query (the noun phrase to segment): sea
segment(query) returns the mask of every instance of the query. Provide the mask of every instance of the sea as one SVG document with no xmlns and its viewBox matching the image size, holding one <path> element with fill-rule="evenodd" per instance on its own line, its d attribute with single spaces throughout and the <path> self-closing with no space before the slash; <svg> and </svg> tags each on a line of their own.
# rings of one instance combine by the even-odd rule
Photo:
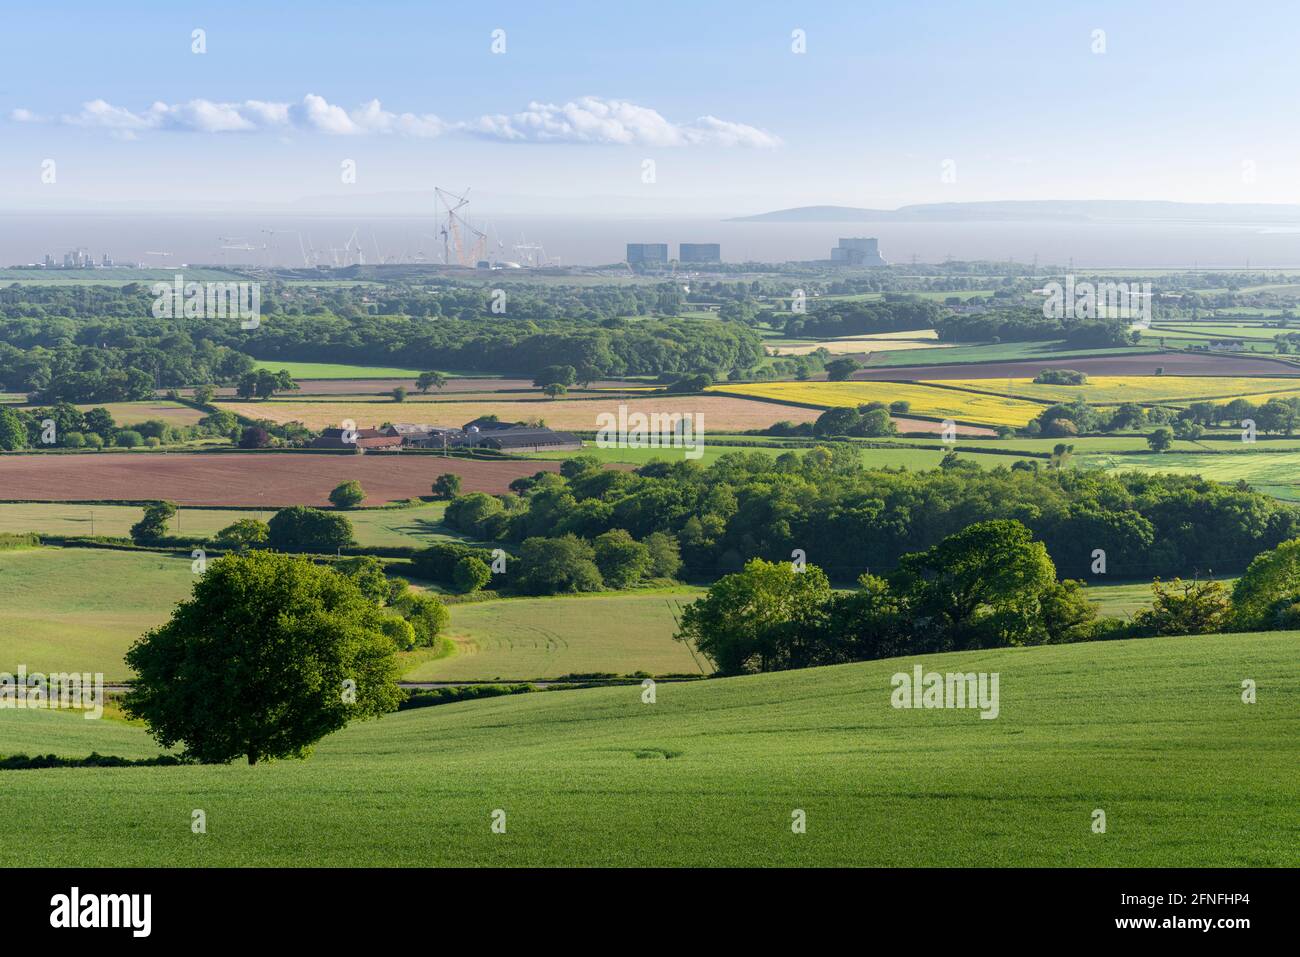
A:
<svg viewBox="0 0 1300 957">
<path fill-rule="evenodd" d="M 876 237 L 885 260 L 898 264 L 986 260 L 1080 269 L 1121 268 L 1300 269 L 1300 224 L 1057 221 L 1011 222 L 879 222 L 795 223 L 730 221 L 718 218 L 652 218 L 517 216 L 472 222 L 484 235 L 481 248 L 487 260 L 534 265 L 594 266 L 622 262 L 627 243 L 667 243 L 673 259 L 679 243 L 719 243 L 724 263 L 826 260 L 840 237 Z M 0 212 L 0 267 L 39 263 L 47 253 L 59 263 L 66 252 L 83 248 L 99 263 L 106 253 L 116 262 L 161 267 L 189 264 L 291 266 L 389 262 L 442 262 L 445 242 L 431 216 L 350 217 L 294 214 Z"/>
</svg>

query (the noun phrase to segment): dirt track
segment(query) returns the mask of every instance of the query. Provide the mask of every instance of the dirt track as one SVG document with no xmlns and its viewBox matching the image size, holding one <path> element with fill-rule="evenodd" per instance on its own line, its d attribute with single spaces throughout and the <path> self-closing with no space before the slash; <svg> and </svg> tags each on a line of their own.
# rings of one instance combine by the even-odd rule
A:
<svg viewBox="0 0 1300 957">
<path fill-rule="evenodd" d="M 449 471 L 461 475 L 463 491 L 505 492 L 513 479 L 543 471 L 558 471 L 559 462 L 535 461 L 486 462 L 434 456 L 381 454 L 335 455 L 292 453 L 236 453 L 214 454 L 127 452 L 81 454 L 0 455 L 0 498 L 40 501 L 168 500 L 187 505 L 224 505 L 275 506 L 328 504 L 328 493 L 343 480 L 360 479 L 370 505 L 429 494 L 435 476 Z"/>
</svg>

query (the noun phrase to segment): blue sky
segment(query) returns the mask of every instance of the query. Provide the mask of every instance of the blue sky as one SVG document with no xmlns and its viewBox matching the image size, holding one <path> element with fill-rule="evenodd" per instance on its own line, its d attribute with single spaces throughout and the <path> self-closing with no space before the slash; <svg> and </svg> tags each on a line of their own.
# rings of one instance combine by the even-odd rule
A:
<svg viewBox="0 0 1300 957">
<path fill-rule="evenodd" d="M 0 204 L 7 208 L 105 203 L 287 204 L 305 197 L 342 197 L 470 185 L 483 194 L 578 210 L 737 213 L 816 203 L 887 207 L 916 202 L 1053 198 L 1151 198 L 1214 202 L 1300 202 L 1295 105 L 1300 92 L 1293 46 L 1300 15 L 1291 4 L 1123 3 L 602 3 L 457 5 L 424 2 L 187 4 L 78 2 L 9 6 L 0 38 Z M 206 30 L 207 53 L 191 53 L 193 29 Z M 56 183 L 41 183 L 41 163 L 56 161 Z M 356 162 L 356 183 L 340 182 L 345 159 Z M 505 30 L 505 54 L 491 52 L 493 30 Z M 793 53 L 791 33 L 805 30 L 807 52 Z M 1093 30 L 1105 30 L 1105 53 L 1094 53 Z M 643 182 L 644 161 L 654 161 L 654 183 Z"/>
</svg>

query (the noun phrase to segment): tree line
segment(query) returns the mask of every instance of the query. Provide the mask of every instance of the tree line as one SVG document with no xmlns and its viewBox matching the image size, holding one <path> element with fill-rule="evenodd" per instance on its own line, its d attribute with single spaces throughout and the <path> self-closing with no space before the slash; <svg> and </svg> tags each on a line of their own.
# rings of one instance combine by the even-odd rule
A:
<svg viewBox="0 0 1300 957">
<path fill-rule="evenodd" d="M 948 468 L 922 472 L 863 469 L 857 449 L 847 442 L 774 456 L 758 452 L 727 453 L 705 468 L 694 462 L 655 461 L 630 472 L 603 469 L 592 456 L 569 459 L 558 473 L 542 473 L 513 482 L 511 494 L 464 496 L 448 508 L 448 523 L 478 540 L 521 543 L 530 538 L 572 535 L 586 542 L 617 528 L 639 541 L 660 532 L 675 540 L 687 577 L 708 579 L 739 570 L 747 559 L 787 560 L 794 549 L 802 549 L 836 581 L 852 581 L 865 572 L 893 569 L 907 553 L 928 547 L 978 521 L 1018 519 L 1044 544 L 1052 560 L 1071 577 L 1094 577 L 1101 550 L 1105 574 L 1129 578 L 1237 571 L 1260 552 L 1300 535 L 1300 510 L 1244 487 L 1222 485 L 1199 477 L 1005 467 L 983 470 L 953 461 Z"/>
<path fill-rule="evenodd" d="M 560 363 L 574 365 L 584 377 L 707 373 L 717 378 L 741 375 L 757 366 L 764 354 L 758 334 L 739 323 L 674 318 L 675 305 L 661 318 L 629 319 L 609 311 L 616 306 L 642 314 L 650 308 L 639 293 L 598 292 L 552 296 L 539 286 L 508 291 L 498 311 L 491 290 L 462 288 L 379 293 L 384 312 L 362 294 L 312 293 L 275 286 L 263 300 L 263 314 L 256 330 L 241 329 L 239 322 L 218 318 L 155 318 L 151 312 L 153 297 L 142 283 L 115 290 L 97 290 L 92 298 L 68 290 L 13 286 L 0 291 L 0 385 L 4 390 L 30 393 L 34 402 L 112 402 L 150 398 L 156 389 L 238 381 L 253 369 L 253 358 L 526 374 Z M 587 297 L 610 307 L 597 310 Z"/>
<path fill-rule="evenodd" d="M 826 574 L 815 565 L 755 559 L 714 583 L 705 597 L 684 608 L 676 638 L 704 654 L 722 675 L 781 670 L 939 652 L 1115 639 L 1295 628 L 1300 622 L 1300 538 L 1257 556 L 1231 590 L 1216 580 L 1153 582 L 1153 605 L 1128 621 L 1101 617 L 1078 581 L 1060 579 L 1046 547 L 1020 521 L 1003 519 L 974 523 L 929 548 L 904 555 L 895 569 L 883 575 L 863 574 L 852 591 L 834 591 Z"/>
</svg>

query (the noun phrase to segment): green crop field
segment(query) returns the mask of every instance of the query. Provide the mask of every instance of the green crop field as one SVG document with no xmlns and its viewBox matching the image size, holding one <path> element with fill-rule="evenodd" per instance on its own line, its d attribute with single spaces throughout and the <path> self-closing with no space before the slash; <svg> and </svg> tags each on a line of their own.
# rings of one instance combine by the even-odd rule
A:
<svg viewBox="0 0 1300 957">
<path fill-rule="evenodd" d="M 686 646 L 671 639 L 675 628 L 674 613 L 704 593 L 699 588 L 606 595 L 517 598 L 452 605 L 448 635 L 456 646 L 454 655 L 421 663 L 403 674 L 404 680 L 461 681 L 543 679 L 572 674 L 608 673 L 699 674 L 708 664 L 694 657 Z"/>
<path fill-rule="evenodd" d="M 32 671 L 104 672 L 107 680 L 120 680 L 131 676 L 121 657 L 137 637 L 167 620 L 174 604 L 188 597 L 194 580 L 190 560 L 153 553 L 44 547 L 0 552 L 0 586 L 6 598 L 0 605 L 0 671 L 13 671 L 22 664 Z"/>
<path fill-rule="evenodd" d="M 1113 585 L 1099 585 L 1089 584 L 1086 589 L 1086 597 L 1091 601 L 1097 603 L 1099 614 L 1108 617 L 1128 618 L 1139 611 L 1151 607 L 1152 593 L 1151 584 L 1139 582 Z"/>
<path fill-rule="evenodd" d="M 581 456 L 591 456 L 604 463 L 615 463 L 641 466 L 653 460 L 676 461 L 683 460 L 687 450 L 680 448 L 600 448 L 590 441 L 584 441 L 582 451 L 550 451 L 525 454 L 526 458 L 544 460 L 561 461 Z M 706 466 L 722 455 L 731 452 L 760 452 L 778 456 L 789 449 L 754 446 L 735 446 L 715 443 L 705 439 L 700 457 L 692 460 Z"/>
<path fill-rule="evenodd" d="M 354 725 L 324 740 L 308 760 L 247 765 L 0 771 L 0 865 L 47 866 L 450 865 L 1293 866 L 1300 814 L 1295 773 L 1300 697 L 1294 678 L 1300 635 L 1291 633 L 1188 637 L 972 652 L 657 687 L 655 704 L 643 703 L 640 686 L 547 692 L 424 708 Z M 158 752 L 142 728 L 67 713 L 0 710 L 0 753 L 115 754 L 136 758 Z M 999 673 L 999 716 L 985 721 L 973 710 L 892 709 L 890 676 L 916 663 L 928 670 Z M 1258 704 L 1241 703 L 1241 683 L 1247 677 L 1258 684 Z M 206 812 L 207 834 L 190 832 L 194 808 Z M 492 833 L 490 817 L 497 808 L 506 813 L 506 833 Z M 795 809 L 807 813 L 807 833 L 791 833 Z M 1091 831 L 1096 808 L 1106 812 L 1106 833 Z M 47 840 L 51 820 L 60 824 L 60 840 Z"/>
<path fill-rule="evenodd" d="M 1076 453 L 1093 452 L 1148 451 L 1147 433 L 1098 436 L 1084 436 L 1067 438 L 999 438 L 959 435 L 953 447 L 959 452 L 975 452 L 999 449 L 1017 452 L 1050 455 L 1056 445 L 1063 442 L 1074 447 Z M 1204 439 L 1197 441 L 1175 439 L 1173 448 L 1177 450 L 1206 451 L 1225 445 L 1221 440 L 1208 441 Z M 936 445 L 938 436 L 923 437 L 905 436 L 873 441 L 887 441 L 892 444 L 921 445 Z M 1239 443 L 1239 432 L 1233 432 L 1234 439 Z"/>
<path fill-rule="evenodd" d="M 1099 605 L 1099 615 L 1128 619 L 1139 611 L 1150 608 L 1153 596 L 1151 584 L 1146 582 L 1137 582 L 1112 585 L 1087 584 L 1086 597 Z M 1230 589 L 1237 578 L 1214 576 Z"/>
<path fill-rule="evenodd" d="M 1172 338 L 1177 334 L 1188 337 L 1217 339 L 1228 338 L 1257 339 L 1273 342 L 1275 336 L 1287 331 L 1257 323 L 1198 323 L 1180 324 L 1154 324 L 1145 332 L 1148 337 L 1166 336 Z"/>
<path fill-rule="evenodd" d="M 1235 453 L 1187 453 L 1183 454 L 1155 453 L 1111 456 L 1102 454 L 1078 456 L 1075 461 L 1080 468 L 1103 468 L 1113 471 L 1139 471 L 1153 473 L 1195 474 L 1218 482 L 1234 482 L 1242 480 L 1256 486 L 1281 486 L 1300 488 L 1300 454 L 1293 452 L 1242 452 Z"/>
<path fill-rule="evenodd" d="M 423 370 L 388 367 L 376 367 L 331 363 L 302 362 L 271 360 L 255 360 L 254 365 L 255 369 L 266 369 L 277 372 L 285 368 L 294 379 L 369 379 L 380 378 L 413 379 L 419 376 Z"/>
<path fill-rule="evenodd" d="M 130 526 L 141 518 L 144 509 L 135 506 L 81 505 L 62 503 L 0 503 L 0 532 L 35 532 L 51 535 L 120 537 L 129 535 Z M 400 546 L 417 546 L 461 537 L 441 524 L 446 502 L 433 502 L 407 508 L 367 509 L 350 510 L 344 513 L 353 525 L 355 539 L 359 545 L 375 547 Z M 170 523 L 171 534 L 191 537 L 209 536 L 243 518 L 255 518 L 268 522 L 275 510 L 236 509 L 209 509 L 181 507 Z"/>
<path fill-rule="evenodd" d="M 683 449 L 650 449 L 598 448 L 591 442 L 585 442 L 582 451 L 536 453 L 526 457 L 550 460 L 564 460 L 580 456 L 594 456 L 602 462 L 640 466 L 654 460 L 679 461 L 684 458 Z M 937 468 L 946 452 L 942 450 L 903 448 L 863 448 L 859 451 L 865 468 L 904 468 L 919 470 Z M 775 457 L 790 451 L 802 453 L 812 446 L 802 444 L 780 447 L 741 444 L 733 445 L 715 444 L 706 441 L 700 458 L 693 460 L 702 465 L 709 465 L 722 455 L 730 453 L 760 453 Z M 979 454 L 979 447 L 972 444 L 966 447 L 958 446 L 957 450 L 965 458 L 989 468 L 999 465 L 1010 465 L 1014 457 Z M 924 440 L 930 444 L 939 445 L 939 436 Z M 1051 452 L 1050 444 L 1043 450 Z"/>
</svg>

